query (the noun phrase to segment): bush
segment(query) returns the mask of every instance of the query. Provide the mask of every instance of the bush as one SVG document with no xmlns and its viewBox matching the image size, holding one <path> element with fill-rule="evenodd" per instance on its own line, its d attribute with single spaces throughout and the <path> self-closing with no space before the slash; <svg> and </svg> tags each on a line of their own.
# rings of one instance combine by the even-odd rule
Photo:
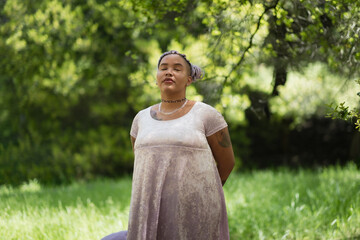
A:
<svg viewBox="0 0 360 240">
<path fill-rule="evenodd" d="M 7 146 L 0 145 L 0 185 L 5 184 L 18 185 L 30 179 L 37 179 L 44 184 L 53 184 L 68 183 L 76 179 L 93 179 L 100 176 L 113 177 L 118 176 L 123 173 L 131 171 L 133 163 L 133 155 L 128 131 L 121 129 L 114 129 L 106 126 L 102 126 L 98 129 L 90 130 L 85 132 L 69 133 L 65 133 L 56 140 L 46 142 L 42 141 L 36 142 L 27 138 L 19 140 L 17 144 L 10 144 Z"/>
</svg>

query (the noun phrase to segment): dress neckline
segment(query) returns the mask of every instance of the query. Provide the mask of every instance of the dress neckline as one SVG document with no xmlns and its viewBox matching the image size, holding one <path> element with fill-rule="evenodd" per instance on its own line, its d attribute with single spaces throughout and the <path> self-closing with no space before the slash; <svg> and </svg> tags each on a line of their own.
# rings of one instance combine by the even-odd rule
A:
<svg viewBox="0 0 360 240">
<path fill-rule="evenodd" d="M 195 101 L 195 102 L 189 111 L 183 115 L 179 117 L 173 119 L 165 120 L 160 120 L 154 119 L 151 115 L 151 110 L 152 106 L 151 105 L 148 109 L 148 117 L 149 115 L 151 119 L 157 122 L 167 122 L 177 120 L 182 118 L 186 116 L 192 112 L 196 104 L 197 106 L 198 102 L 199 101 Z"/>
</svg>

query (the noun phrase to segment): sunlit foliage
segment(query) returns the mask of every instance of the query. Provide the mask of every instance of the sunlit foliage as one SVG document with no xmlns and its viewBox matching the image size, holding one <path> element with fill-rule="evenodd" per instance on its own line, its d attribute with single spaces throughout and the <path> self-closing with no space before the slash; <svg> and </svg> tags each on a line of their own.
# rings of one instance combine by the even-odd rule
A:
<svg viewBox="0 0 360 240">
<path fill-rule="evenodd" d="M 157 58 L 164 50 L 175 49 L 185 52 L 191 61 L 205 69 L 205 79 L 194 84 L 188 90 L 189 98 L 206 102 L 214 106 L 225 115 L 231 126 L 235 127 L 248 125 L 246 111 L 251 111 L 261 118 L 292 116 L 295 125 L 305 116 L 313 114 L 325 103 L 324 96 L 333 94 L 333 88 L 322 88 L 317 79 L 307 78 L 314 88 L 311 102 L 303 98 L 292 99 L 295 93 L 290 88 L 304 79 L 299 75 L 321 62 L 325 66 L 321 74 L 334 76 L 319 77 L 335 85 L 359 77 L 359 34 L 360 2 L 347 0 L 296 0 L 238 1 L 218 0 L 214 1 L 202 0 L 193 1 L 185 0 L 150 1 L 94 0 L 85 1 L 71 0 L 7 0 L 0 3 L 0 183 L 18 183 L 36 177 L 42 182 L 57 183 L 70 181 L 77 178 L 90 179 L 99 176 L 114 176 L 131 171 L 133 158 L 129 136 L 129 129 L 134 115 L 141 109 L 159 101 L 155 80 Z M 246 147 L 249 142 L 244 133 L 237 133 L 232 136 Z M 339 104 L 342 100 L 332 99 L 325 104 Z M 311 105 L 295 111 L 302 104 Z"/>
</svg>

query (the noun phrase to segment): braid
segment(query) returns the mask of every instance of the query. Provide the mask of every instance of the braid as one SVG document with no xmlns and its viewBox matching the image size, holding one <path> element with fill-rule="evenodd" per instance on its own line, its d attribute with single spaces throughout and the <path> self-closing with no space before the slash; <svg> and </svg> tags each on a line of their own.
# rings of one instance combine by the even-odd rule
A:
<svg viewBox="0 0 360 240">
<path fill-rule="evenodd" d="M 171 50 L 167 52 L 164 52 L 160 57 L 158 63 L 158 67 L 159 67 L 161 60 L 166 56 L 172 54 L 176 54 L 182 57 L 188 64 L 190 68 L 190 76 L 192 77 L 192 81 L 194 82 L 198 79 L 202 79 L 203 77 L 203 72 L 201 68 L 195 65 L 191 64 L 189 60 L 187 59 L 185 54 L 179 53 L 179 52 L 175 50 Z"/>
</svg>

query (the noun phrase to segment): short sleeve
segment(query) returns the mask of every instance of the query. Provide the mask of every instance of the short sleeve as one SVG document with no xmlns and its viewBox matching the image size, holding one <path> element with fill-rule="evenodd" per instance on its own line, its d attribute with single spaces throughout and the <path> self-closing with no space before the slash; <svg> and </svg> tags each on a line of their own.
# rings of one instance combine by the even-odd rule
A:
<svg viewBox="0 0 360 240">
<path fill-rule="evenodd" d="M 225 120 L 221 113 L 220 113 L 214 108 L 208 105 L 207 104 L 207 108 L 204 112 L 203 120 L 204 122 L 205 133 L 206 137 L 210 136 L 222 129 L 228 126 L 228 125 Z"/>
<path fill-rule="evenodd" d="M 139 112 L 134 118 L 131 126 L 130 135 L 135 138 L 137 137 L 138 131 L 139 126 L 138 128 L 138 126 L 139 122 L 138 124 L 139 120 L 138 121 L 139 117 Z"/>
</svg>

